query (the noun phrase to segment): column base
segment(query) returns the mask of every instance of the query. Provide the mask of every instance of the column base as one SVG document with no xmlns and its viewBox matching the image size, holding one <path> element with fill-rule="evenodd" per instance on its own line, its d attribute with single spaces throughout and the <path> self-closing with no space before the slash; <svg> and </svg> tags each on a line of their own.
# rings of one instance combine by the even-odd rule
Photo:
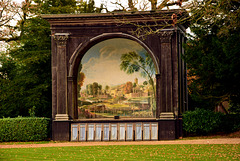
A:
<svg viewBox="0 0 240 161">
<path fill-rule="evenodd" d="M 174 113 L 170 112 L 163 112 L 161 113 L 160 114 L 160 119 L 174 119 L 175 118 Z"/>
<path fill-rule="evenodd" d="M 60 121 L 64 121 L 69 120 L 69 118 L 68 114 L 56 114 L 55 116 L 55 120 Z"/>
</svg>

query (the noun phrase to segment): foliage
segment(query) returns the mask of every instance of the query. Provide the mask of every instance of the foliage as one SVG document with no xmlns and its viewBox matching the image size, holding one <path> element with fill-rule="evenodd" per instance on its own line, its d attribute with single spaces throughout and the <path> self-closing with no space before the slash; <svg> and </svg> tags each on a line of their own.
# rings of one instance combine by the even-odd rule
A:
<svg viewBox="0 0 240 161">
<path fill-rule="evenodd" d="M 31 2 L 33 1 L 26 0 L 21 7 L 22 12 L 15 10 L 22 17 L 14 28 L 14 33 L 20 32 L 19 36 L 16 38 L 8 34 L 9 39 L 6 40 L 6 42 L 10 41 L 8 50 L 1 53 L 0 58 L 0 83 L 1 87 L 0 92 L 0 117 L 17 117 L 18 115 L 25 116 L 29 115 L 28 111 L 35 107 L 35 115 L 38 116 L 51 117 L 51 96 L 52 98 L 51 89 L 51 39 L 50 35 L 51 35 L 49 23 L 42 19 L 38 14 L 55 13 L 73 13 L 77 10 L 76 1 L 72 0 L 60 0 L 46 1 L 36 0 L 34 6 Z M 93 7 L 95 13 L 94 1 L 91 1 L 91 4 L 78 2 L 80 6 L 88 5 L 88 7 Z"/>
<path fill-rule="evenodd" d="M 48 132 L 49 127 L 50 119 L 45 118 L 29 117 L 18 117 L 16 118 L 6 118 L 0 119 L 0 140 L 1 142 L 6 141 L 33 141 L 46 140 L 49 134 L 49 130 Z"/>
<path fill-rule="evenodd" d="M 218 132 L 230 133 L 233 132 L 240 130 L 240 115 L 238 114 L 224 114 L 217 112 L 217 113 L 210 110 L 201 109 L 197 108 L 196 110 L 192 111 L 188 111 L 183 114 L 183 127 L 184 131 L 190 134 L 205 135 Z"/>
<path fill-rule="evenodd" d="M 197 108 L 196 110 L 192 111 L 188 111 L 183 114 L 183 130 L 189 133 L 194 133 L 198 135 L 205 135 L 214 132 L 218 131 L 220 126 L 222 122 L 221 122 L 223 114 L 221 113 L 216 113 L 212 111 L 208 110 L 201 109 Z"/>
<path fill-rule="evenodd" d="M 14 38 L 15 36 L 14 31 L 15 29 L 13 25 L 11 25 L 16 17 L 20 14 L 20 9 L 17 3 L 11 0 L 0 0 L 0 9 L 1 7 L 0 14 L 0 41 L 5 40 L 9 40 L 7 39 Z"/>
<path fill-rule="evenodd" d="M 240 78 L 240 54 L 240 45 L 239 47 L 240 39 L 240 30 L 239 26 L 240 12 L 240 3 L 237 1 L 224 0 L 216 1 L 209 1 L 211 0 L 199 3 L 204 7 L 193 8 L 192 12 L 196 14 L 191 21 L 191 30 L 193 33 L 185 46 L 185 55 L 183 56 L 188 66 L 189 90 L 191 98 L 197 107 L 213 109 L 217 104 L 223 101 L 229 101 L 232 107 L 231 112 L 239 112 L 240 106 L 240 86 L 239 82 Z"/>
<path fill-rule="evenodd" d="M 92 96 L 96 97 L 100 94 L 102 94 L 102 85 L 101 85 L 96 82 L 94 82 L 94 83 L 86 85 L 87 94 L 90 95 L 94 95 Z"/>
<path fill-rule="evenodd" d="M 133 86 L 132 82 L 127 82 L 124 87 L 124 94 L 128 94 L 133 92 Z"/>
<path fill-rule="evenodd" d="M 38 13 L 45 14 L 53 14 L 72 13 L 99 13 L 104 9 L 102 4 L 100 7 L 95 7 L 95 1 L 93 0 L 84 1 L 68 0 L 53 0 L 49 1 L 39 0 L 35 0 L 33 1 L 38 4 L 36 5 L 41 7 L 40 8 L 36 7 L 35 9 Z"/>
<path fill-rule="evenodd" d="M 133 51 L 122 55 L 121 58 L 121 60 L 120 69 L 124 71 L 128 74 L 132 74 L 136 72 L 140 72 L 142 77 L 147 79 L 149 84 L 151 85 L 153 92 L 153 96 L 151 108 L 152 112 L 155 112 L 156 108 L 156 101 L 155 103 L 156 97 L 156 92 L 153 77 L 156 72 L 155 70 L 155 66 L 150 54 L 146 53 L 145 53 L 142 55 L 136 53 L 136 52 Z M 133 85 L 134 88 L 137 85 Z M 153 115 L 155 115 L 154 113 Z"/>
<path fill-rule="evenodd" d="M 78 98 L 80 97 L 81 86 L 82 88 L 85 78 L 85 74 L 83 72 L 79 72 L 77 78 L 77 84 Z"/>
<path fill-rule="evenodd" d="M 0 72 L 0 81 L 1 85 L 0 96 L 1 103 L 0 108 L 0 116 L 10 117 L 15 117 L 19 115 L 26 116 L 28 115 L 28 110 L 34 106 L 36 107 L 36 115 L 39 116 L 40 115 L 48 117 L 51 116 L 51 110 L 48 108 L 51 107 L 51 75 L 50 71 L 51 67 L 50 36 L 49 38 L 50 33 L 49 24 L 45 21 L 37 17 L 30 19 L 26 20 L 24 29 L 24 33 L 20 42 L 21 43 L 16 42 L 16 47 L 12 48 L 6 53 L 1 55 L 0 58 L 1 65 Z"/>
<path fill-rule="evenodd" d="M 177 145 L 142 145 L 108 146 L 89 146 L 61 147 L 34 148 L 18 148 L 0 149 L 0 158 L 3 158 L 5 160 L 55 160 L 113 160 L 113 159 L 118 161 L 123 160 L 165 160 L 237 160 L 239 157 L 240 144 L 211 145 Z"/>
<path fill-rule="evenodd" d="M 34 2 L 38 5 L 32 10 L 35 10 L 35 13 L 44 14 L 55 14 L 70 13 L 74 13 L 76 8 L 76 1 L 74 0 L 53 0 L 49 1 L 39 0 L 34 0 Z"/>
<path fill-rule="evenodd" d="M 228 115 L 224 115 L 222 118 L 221 123 L 219 130 L 221 132 L 229 133 L 239 131 L 240 129 L 240 114 L 226 114 Z"/>
<path fill-rule="evenodd" d="M 136 72 L 140 72 L 142 77 L 146 78 L 147 79 L 149 83 L 153 88 L 154 98 L 155 96 L 155 90 L 153 77 L 155 73 L 156 73 L 154 64 L 152 60 L 152 59 L 148 53 L 146 53 L 142 56 L 133 51 L 122 55 L 121 58 L 121 60 L 120 69 L 124 71 L 128 74 L 131 74 Z"/>
</svg>

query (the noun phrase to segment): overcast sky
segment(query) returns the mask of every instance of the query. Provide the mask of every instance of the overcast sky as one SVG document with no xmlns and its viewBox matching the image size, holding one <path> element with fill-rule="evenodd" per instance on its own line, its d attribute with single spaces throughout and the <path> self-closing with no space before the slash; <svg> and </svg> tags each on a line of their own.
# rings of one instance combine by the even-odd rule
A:
<svg viewBox="0 0 240 161">
<path fill-rule="evenodd" d="M 129 6 L 128 5 L 128 0 L 95 0 L 95 6 L 97 7 L 101 6 L 99 5 L 102 4 L 107 5 L 107 7 L 109 11 L 113 11 L 115 9 L 122 9 L 118 7 L 114 4 L 112 3 L 115 3 L 117 1 L 119 3 L 120 3 L 125 7 Z M 148 0 L 138 0 L 138 5 L 135 6 L 139 8 L 139 5 L 143 6 L 142 5 L 143 2 L 148 2 Z M 20 3 L 25 0 L 12 0 L 18 3 Z M 148 6 L 150 9 L 150 2 Z"/>
<path fill-rule="evenodd" d="M 103 86 L 104 89 L 106 85 L 112 86 L 121 84 L 125 83 L 129 81 L 134 82 L 134 79 L 137 78 L 139 79 L 139 83 L 141 83 L 146 80 L 140 76 L 140 73 L 136 73 L 128 75 L 126 72 L 120 70 L 121 59 L 121 55 L 127 53 L 131 51 L 135 51 L 137 53 L 143 53 L 147 51 L 141 46 L 141 45 L 134 41 L 126 39 L 118 38 L 113 38 L 115 39 L 111 39 L 103 41 L 97 44 L 88 50 L 84 56 L 81 62 L 83 66 L 81 72 L 83 72 L 84 73 L 86 77 L 84 81 L 83 89 L 85 89 L 86 85 L 95 82 L 97 82 Z"/>
</svg>

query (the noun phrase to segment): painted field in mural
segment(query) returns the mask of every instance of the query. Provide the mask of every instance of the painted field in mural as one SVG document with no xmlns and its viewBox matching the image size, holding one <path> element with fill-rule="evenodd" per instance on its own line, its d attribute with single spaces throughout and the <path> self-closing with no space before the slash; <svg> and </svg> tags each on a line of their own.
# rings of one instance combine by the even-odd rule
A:
<svg viewBox="0 0 240 161">
<path fill-rule="evenodd" d="M 115 116 L 125 117 L 148 118 L 155 117 L 156 102 L 155 97 L 156 90 L 155 79 L 155 67 L 152 58 L 142 46 L 136 42 L 131 40 L 120 38 L 115 38 L 100 42 L 87 51 L 82 59 L 79 67 L 78 82 L 78 115 L 79 119 L 90 118 L 112 118 Z"/>
</svg>

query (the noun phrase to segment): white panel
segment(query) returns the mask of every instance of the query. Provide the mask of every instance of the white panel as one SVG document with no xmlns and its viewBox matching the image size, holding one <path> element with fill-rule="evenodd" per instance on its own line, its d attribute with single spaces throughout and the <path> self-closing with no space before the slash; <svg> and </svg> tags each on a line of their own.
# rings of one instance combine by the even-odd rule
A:
<svg viewBox="0 0 240 161">
<path fill-rule="evenodd" d="M 142 124 L 140 123 L 136 123 L 135 137 L 135 140 L 142 140 Z"/>
<path fill-rule="evenodd" d="M 104 124 L 103 127 L 103 140 L 106 140 L 104 141 L 109 140 L 109 124 Z"/>
<path fill-rule="evenodd" d="M 97 141 L 101 141 L 102 129 L 102 124 L 96 124 L 96 128 L 95 139 Z"/>
<path fill-rule="evenodd" d="M 78 125 L 72 125 L 72 136 L 71 140 L 74 141 L 78 141 Z"/>
<path fill-rule="evenodd" d="M 152 123 L 151 128 L 151 140 L 158 140 L 158 124 L 156 123 Z"/>
<path fill-rule="evenodd" d="M 125 140 L 125 124 L 120 124 L 119 131 L 119 140 Z"/>
<path fill-rule="evenodd" d="M 117 140 L 117 124 L 111 124 L 111 140 Z"/>
<path fill-rule="evenodd" d="M 133 124 L 127 124 L 126 136 L 126 140 L 133 140 Z"/>
<path fill-rule="evenodd" d="M 87 140 L 92 141 L 94 140 L 94 124 L 88 124 L 88 135 Z"/>
<path fill-rule="evenodd" d="M 144 123 L 143 126 L 143 140 L 150 140 L 150 124 L 148 123 Z"/>
<path fill-rule="evenodd" d="M 81 141 L 86 141 L 86 125 L 84 124 L 80 124 L 80 129 L 79 136 L 80 134 L 79 139 Z"/>
</svg>

